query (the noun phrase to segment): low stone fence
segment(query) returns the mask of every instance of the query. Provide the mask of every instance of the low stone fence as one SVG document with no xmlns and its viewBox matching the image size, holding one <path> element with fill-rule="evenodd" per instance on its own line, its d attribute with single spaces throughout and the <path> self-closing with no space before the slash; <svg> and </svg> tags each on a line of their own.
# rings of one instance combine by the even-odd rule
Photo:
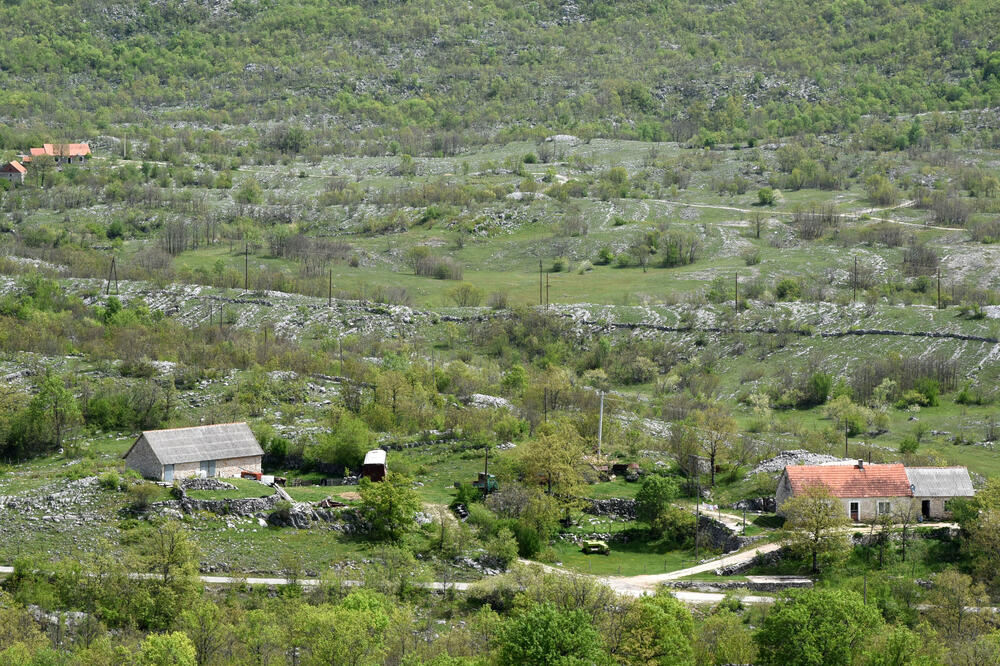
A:
<svg viewBox="0 0 1000 666">
<path fill-rule="evenodd" d="M 152 510 L 172 509 L 188 514 L 198 511 L 205 511 L 221 515 L 252 516 L 271 512 L 282 498 L 276 493 L 269 496 L 260 498 L 237 498 L 214 500 L 206 500 L 192 499 L 185 496 L 183 499 L 157 502 L 150 505 Z"/>
<path fill-rule="evenodd" d="M 706 540 L 709 546 L 727 553 L 739 550 L 748 545 L 761 540 L 760 536 L 749 537 L 737 535 L 726 525 L 704 514 L 699 516 L 699 537 L 704 544 Z"/>
<path fill-rule="evenodd" d="M 633 520 L 636 518 L 636 501 L 633 499 L 617 498 L 609 498 L 605 499 L 587 499 L 587 505 L 582 509 L 584 513 L 600 516 L 618 517 Z"/>
</svg>

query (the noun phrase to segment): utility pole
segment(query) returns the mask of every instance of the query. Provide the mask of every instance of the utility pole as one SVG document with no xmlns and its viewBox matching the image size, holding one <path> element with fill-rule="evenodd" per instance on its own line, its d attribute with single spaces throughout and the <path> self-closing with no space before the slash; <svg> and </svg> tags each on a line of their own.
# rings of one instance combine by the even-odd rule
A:
<svg viewBox="0 0 1000 666">
<path fill-rule="evenodd" d="M 938 268 L 937 273 L 937 308 L 941 310 L 941 277 L 940 268 Z"/>
<path fill-rule="evenodd" d="M 545 274 L 545 305 L 546 311 L 549 307 L 549 274 Z"/>
<path fill-rule="evenodd" d="M 695 540 L 695 557 L 697 561 L 699 558 L 699 535 L 700 509 L 700 478 L 696 482 L 696 511 L 695 532 L 694 536 Z M 698 471 L 696 466 L 695 474 L 697 475 Z M 696 465 L 698 464 L 696 460 Z"/>
<path fill-rule="evenodd" d="M 858 277 L 858 266 L 857 264 L 858 260 L 856 255 L 854 259 L 853 289 L 852 302 L 856 302 L 856 297 Z"/>
<path fill-rule="evenodd" d="M 849 430 L 849 425 L 847 420 L 845 417 L 844 435 L 845 433 L 845 458 L 849 457 L 848 456 L 848 452 Z"/>
<path fill-rule="evenodd" d="M 112 256 L 106 288 L 106 295 L 110 295 L 110 287 L 113 279 L 117 296 L 119 293 L 116 265 L 116 257 Z"/>
<path fill-rule="evenodd" d="M 248 268 L 248 242 L 245 246 L 245 280 L 244 291 L 248 291 L 248 279 L 249 275 Z"/>
<path fill-rule="evenodd" d="M 328 297 L 328 307 L 332 306 L 332 267 L 329 270 L 329 276 Z"/>
<path fill-rule="evenodd" d="M 539 259 L 539 305 L 541 306 L 543 303 L 543 293 L 542 276 L 543 270 L 542 265 L 542 261 L 543 260 Z"/>
<path fill-rule="evenodd" d="M 735 275 L 734 286 L 735 284 L 735 292 L 734 290 L 735 298 L 735 311 L 738 315 L 739 311 L 739 295 L 738 288 L 739 290 L 738 275 L 738 271 Z"/>
<path fill-rule="evenodd" d="M 604 400 L 604 391 L 600 391 L 600 406 L 599 419 L 598 442 L 598 456 L 600 459 L 602 452 L 602 444 L 603 422 Z"/>
</svg>

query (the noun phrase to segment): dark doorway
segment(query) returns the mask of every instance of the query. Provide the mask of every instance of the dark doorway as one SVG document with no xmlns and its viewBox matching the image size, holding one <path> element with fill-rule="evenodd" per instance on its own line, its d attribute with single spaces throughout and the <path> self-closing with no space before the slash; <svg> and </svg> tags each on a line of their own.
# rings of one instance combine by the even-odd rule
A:
<svg viewBox="0 0 1000 666">
<path fill-rule="evenodd" d="M 851 520 L 855 522 L 859 522 L 859 502 L 850 502 L 850 514 Z"/>
<path fill-rule="evenodd" d="M 922 516 L 926 519 L 930 518 L 931 505 L 930 500 L 924 499 L 921 503 L 921 512 Z"/>
</svg>

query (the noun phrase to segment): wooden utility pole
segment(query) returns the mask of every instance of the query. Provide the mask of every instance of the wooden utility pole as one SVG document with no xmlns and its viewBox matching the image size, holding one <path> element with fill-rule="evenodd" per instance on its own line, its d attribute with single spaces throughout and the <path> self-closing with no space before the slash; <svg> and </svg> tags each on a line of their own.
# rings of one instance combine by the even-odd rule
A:
<svg viewBox="0 0 1000 666">
<path fill-rule="evenodd" d="M 941 281 L 940 268 L 938 268 L 937 273 L 937 308 L 941 310 Z"/>
<path fill-rule="evenodd" d="M 547 311 L 549 304 L 549 274 L 546 274 L 545 279 L 545 307 Z"/>
<path fill-rule="evenodd" d="M 700 489 L 700 477 L 697 481 L 696 492 L 696 511 L 695 532 L 694 536 L 695 542 L 695 559 L 699 560 L 699 534 L 700 512 L 700 500 L 701 496 Z M 697 469 L 698 461 L 695 461 L 696 467 L 695 474 L 697 475 L 700 471 Z"/>
<path fill-rule="evenodd" d="M 856 301 L 856 297 L 858 277 L 858 260 L 856 255 L 854 258 L 854 264 L 853 287 L 852 303 Z"/>
<path fill-rule="evenodd" d="M 598 457 L 600 458 L 602 454 L 602 445 L 603 423 L 604 401 L 604 391 L 600 391 L 600 407 L 599 418 L 598 441 Z"/>
<path fill-rule="evenodd" d="M 735 275 L 734 283 L 735 287 L 734 295 L 735 293 L 735 301 L 734 303 L 735 307 L 735 311 L 738 315 L 739 311 L 739 294 L 738 271 Z"/>
<path fill-rule="evenodd" d="M 119 292 L 116 264 L 116 257 L 112 256 L 106 288 L 106 295 L 110 295 L 110 287 L 113 279 L 117 296 Z"/>
<path fill-rule="evenodd" d="M 543 283 L 542 276 L 543 272 L 542 261 L 543 260 L 539 259 L 539 305 L 541 306 L 543 303 Z"/>
<path fill-rule="evenodd" d="M 329 276 L 328 297 L 328 307 L 332 305 L 332 267 L 329 270 Z"/>
<path fill-rule="evenodd" d="M 248 243 L 245 246 L 245 278 L 244 291 L 248 291 L 248 279 L 249 275 L 248 268 Z"/>
</svg>

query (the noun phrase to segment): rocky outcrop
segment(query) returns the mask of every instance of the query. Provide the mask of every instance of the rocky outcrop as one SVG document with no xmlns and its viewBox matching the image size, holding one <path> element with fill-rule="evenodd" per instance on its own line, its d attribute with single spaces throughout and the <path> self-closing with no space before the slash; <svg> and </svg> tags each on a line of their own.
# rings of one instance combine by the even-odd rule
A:
<svg viewBox="0 0 1000 666">
<path fill-rule="evenodd" d="M 747 473 L 746 479 L 761 473 L 776 474 L 781 473 L 787 466 L 802 465 L 822 465 L 842 462 L 846 464 L 856 462 L 856 460 L 840 458 L 834 456 L 814 453 L 807 450 L 786 450 L 780 452 L 777 456 L 761 462 Z"/>
<path fill-rule="evenodd" d="M 587 499 L 588 504 L 583 508 L 583 512 L 591 515 L 615 517 L 633 520 L 636 518 L 636 501 L 633 499 L 619 498 L 609 498 L 605 499 Z"/>
</svg>

